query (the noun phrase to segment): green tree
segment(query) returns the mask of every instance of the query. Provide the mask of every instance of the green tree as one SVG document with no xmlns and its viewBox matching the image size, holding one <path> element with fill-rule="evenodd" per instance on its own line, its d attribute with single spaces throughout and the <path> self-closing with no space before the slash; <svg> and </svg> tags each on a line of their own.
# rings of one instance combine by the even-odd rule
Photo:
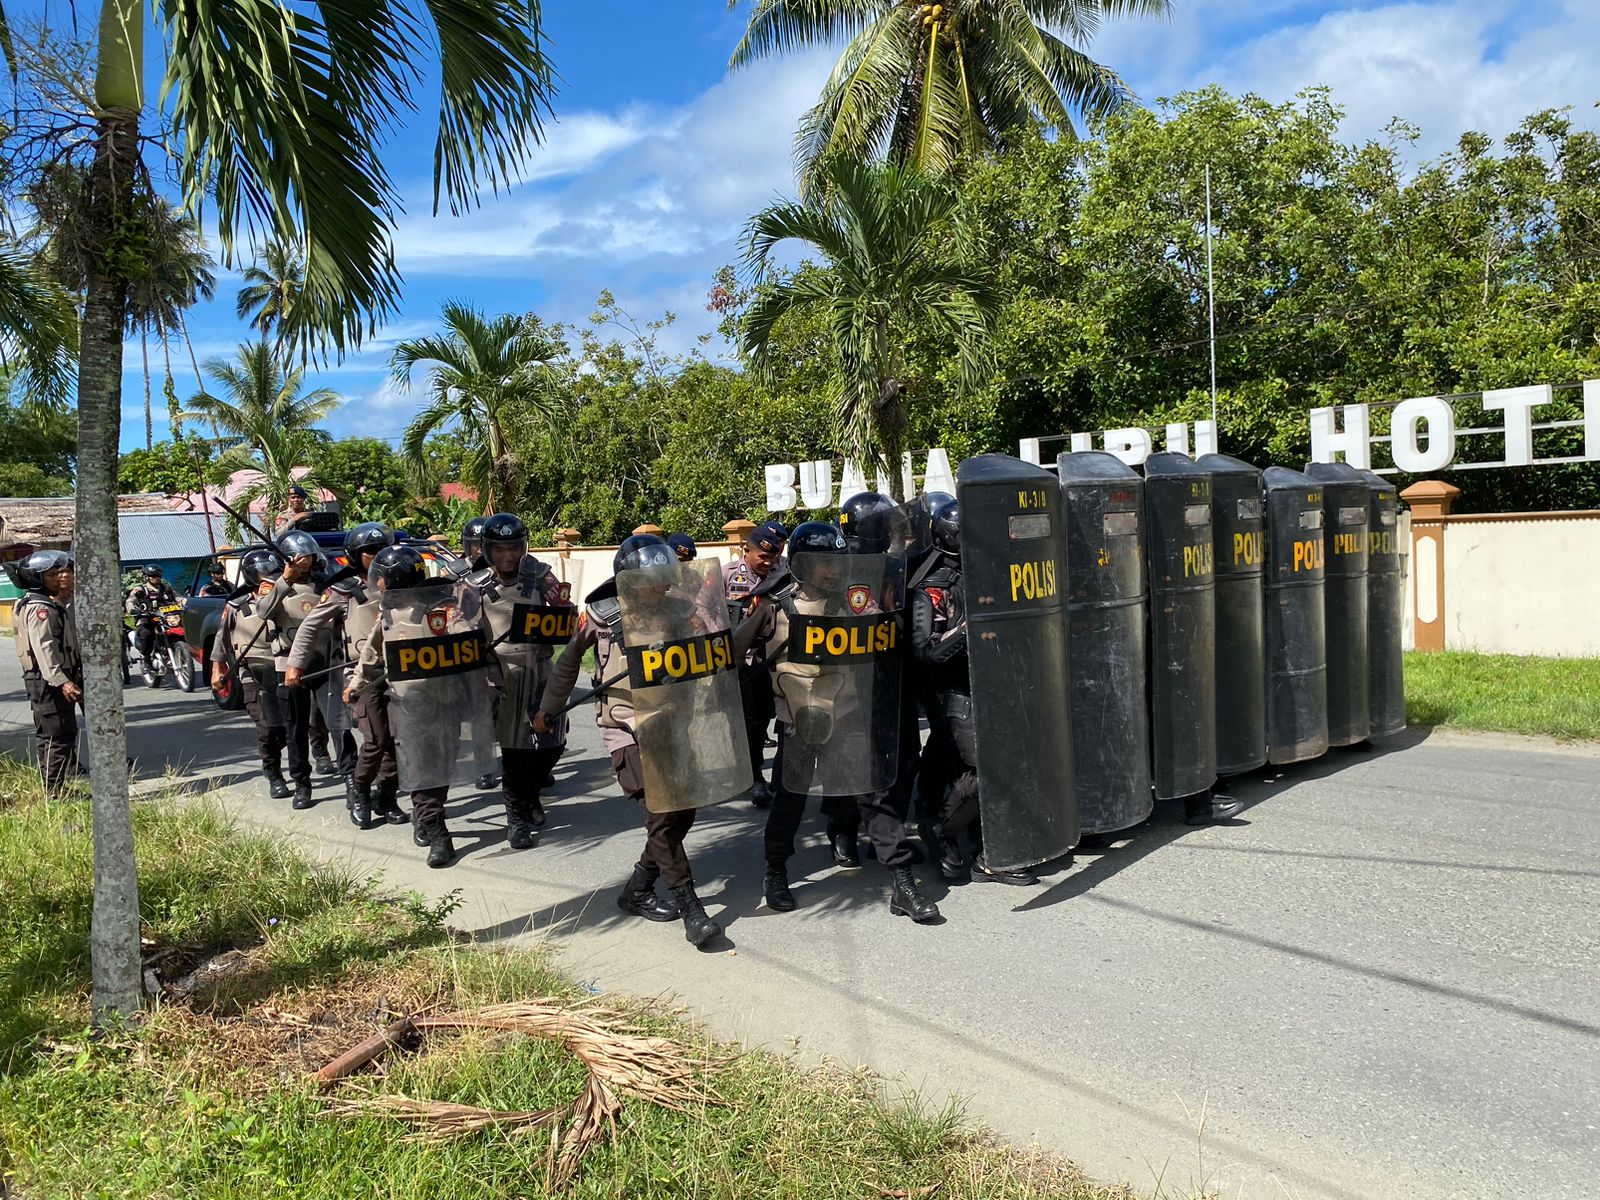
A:
<svg viewBox="0 0 1600 1200">
<path fill-rule="evenodd" d="M 9 368 L 5 373 L 6 391 L 57 409 L 65 406 L 72 384 L 78 336 L 77 315 L 71 296 L 47 277 L 28 254 L 15 247 L 0 247 L 0 363 Z"/>
<path fill-rule="evenodd" d="M 452 427 L 467 450 L 461 480 L 476 489 L 485 514 L 516 503 L 524 470 L 505 432 L 511 420 L 540 422 L 551 428 L 560 427 L 567 409 L 568 394 L 561 364 L 567 350 L 559 335 L 532 315 L 486 317 L 481 310 L 459 301 L 443 305 L 444 333 L 401 341 L 391 354 L 391 370 L 398 384 L 409 389 L 418 366 L 426 368 L 428 401 L 405 431 L 400 453 L 420 484 L 427 472 L 426 443 L 436 433 Z"/>
<path fill-rule="evenodd" d="M 313 447 L 308 462 L 310 473 L 321 487 L 331 491 L 339 498 L 345 526 L 374 519 L 394 526 L 404 523 L 411 499 L 406 472 L 398 455 L 388 443 L 375 438 L 358 437 L 325 442 Z"/>
<path fill-rule="evenodd" d="M 759 272 L 768 268 L 773 247 L 790 239 L 803 241 L 827 259 L 826 270 L 785 274 L 759 288 L 740 319 L 741 348 L 756 368 L 771 377 L 770 349 L 777 326 L 799 308 L 821 309 L 827 327 L 831 401 L 837 418 L 836 444 L 844 453 L 896 475 L 906 440 L 910 408 L 925 378 L 905 352 L 906 336 L 913 330 L 948 340 L 958 393 L 981 384 L 988 368 L 988 334 L 1001 304 L 972 228 L 958 218 L 958 193 L 945 182 L 886 164 L 866 164 L 840 159 L 828 166 L 826 196 L 817 206 L 781 203 L 756 214 L 747 228 L 746 264 Z"/>
<path fill-rule="evenodd" d="M 0 371 L 0 496 L 59 496 L 71 493 L 76 449 L 75 423 L 70 411 L 9 395 L 4 373 Z"/>
<path fill-rule="evenodd" d="M 892 163 L 929 173 L 950 171 L 1005 148 L 1040 122 L 1068 140 L 1074 136 L 1073 115 L 1100 116 L 1122 105 L 1130 96 L 1121 78 L 1065 39 L 1087 42 L 1105 16 L 1168 14 L 1168 0 L 941 0 L 933 4 L 904 0 L 757 0 L 747 29 L 729 64 L 732 70 L 777 53 L 847 41 L 816 105 L 805 114 L 795 144 L 802 171 L 802 194 L 809 197 L 826 185 L 826 165 L 838 156 L 861 161 L 886 153 Z"/>
<path fill-rule="evenodd" d="M 305 317 L 301 307 L 301 298 L 304 287 L 304 258 L 299 249 L 274 240 L 267 245 L 261 257 L 243 272 L 244 285 L 237 294 L 236 314 L 265 339 L 270 339 L 278 354 L 291 357 L 298 346 L 304 353 L 307 344 L 301 327 Z"/>
<path fill-rule="evenodd" d="M 315 426 L 343 404 L 340 395 L 327 387 L 303 393 L 304 368 L 283 368 L 265 343 L 240 344 L 233 362 L 217 357 L 204 364 L 203 370 L 220 395 L 203 389 L 189 400 L 185 415 L 206 421 L 219 437 L 232 437 L 236 442 L 224 449 L 264 447 L 269 431 L 309 434 L 311 442 L 328 440 L 329 435 Z"/>
<path fill-rule="evenodd" d="M 127 493 L 190 493 L 199 489 L 203 477 L 205 484 L 218 485 L 226 482 L 227 474 L 218 472 L 212 464 L 214 446 L 206 439 L 193 434 L 159 443 L 150 449 L 133 451 L 123 455 L 119 464 L 118 485 L 120 491 Z"/>
</svg>

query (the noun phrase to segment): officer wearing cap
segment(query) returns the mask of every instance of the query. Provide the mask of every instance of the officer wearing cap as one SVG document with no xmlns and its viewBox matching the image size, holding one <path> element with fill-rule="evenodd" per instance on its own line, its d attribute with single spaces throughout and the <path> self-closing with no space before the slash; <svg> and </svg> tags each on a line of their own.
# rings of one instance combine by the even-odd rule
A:
<svg viewBox="0 0 1600 1200">
<path fill-rule="evenodd" d="M 723 565 L 723 584 L 732 622 L 736 626 L 764 605 L 770 606 L 795 586 L 786 560 L 781 557 L 788 532 L 780 522 L 769 521 L 754 529 L 746 541 L 743 557 Z M 756 808 L 767 808 L 773 795 L 763 773 L 767 732 L 775 717 L 775 700 L 768 672 L 768 639 L 757 638 L 738 673 L 754 779 L 749 798 Z"/>
<path fill-rule="evenodd" d="M 81 663 L 74 621 L 75 567 L 73 555 L 60 551 L 36 551 L 7 571 L 26 594 L 14 609 L 16 647 L 35 724 L 40 773 L 47 790 L 57 790 L 80 771 L 77 759 L 78 726 L 74 707 L 83 700 Z"/>
<path fill-rule="evenodd" d="M 698 555 L 697 545 L 693 538 L 686 533 L 674 532 L 667 535 L 665 539 L 666 544 L 673 549 L 679 562 L 685 562 L 694 561 Z"/>
<path fill-rule="evenodd" d="M 299 485 L 292 485 L 288 492 L 288 508 L 281 518 L 274 532 L 274 539 L 299 526 L 310 515 L 309 494 L 305 488 Z"/>
</svg>

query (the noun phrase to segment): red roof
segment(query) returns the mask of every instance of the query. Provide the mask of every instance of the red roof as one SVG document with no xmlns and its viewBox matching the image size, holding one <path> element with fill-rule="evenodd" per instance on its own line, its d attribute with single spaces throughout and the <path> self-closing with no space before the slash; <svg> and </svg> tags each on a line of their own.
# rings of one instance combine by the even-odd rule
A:
<svg viewBox="0 0 1600 1200">
<path fill-rule="evenodd" d="M 465 501 L 476 502 L 478 498 L 477 490 L 468 485 L 456 482 L 446 482 L 440 488 L 440 498 L 446 501 Z"/>
</svg>

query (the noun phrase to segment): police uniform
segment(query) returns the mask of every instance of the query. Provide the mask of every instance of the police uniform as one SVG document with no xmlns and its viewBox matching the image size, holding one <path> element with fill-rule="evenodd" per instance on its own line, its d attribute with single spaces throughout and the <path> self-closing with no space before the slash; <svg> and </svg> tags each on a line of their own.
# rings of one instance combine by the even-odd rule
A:
<svg viewBox="0 0 1600 1200">
<path fill-rule="evenodd" d="M 178 597 L 171 584 L 163 580 L 157 585 L 152 585 L 147 582 L 141 583 L 130 590 L 125 602 L 125 612 L 139 618 L 151 618 L 137 620 L 134 631 L 134 641 L 136 650 L 143 658 L 148 659 L 154 647 L 156 631 L 152 622 L 161 606 L 178 604 Z"/>
<path fill-rule="evenodd" d="M 483 610 L 499 676 L 490 675 L 496 689 L 495 732 L 502 756 L 501 786 L 511 820 L 539 824 L 543 819 L 539 793 L 565 748 L 567 720 L 557 720 L 548 735 L 534 732 L 531 723 L 549 683 L 555 648 L 570 637 L 576 624 L 576 612 L 571 603 L 570 589 L 538 558 L 525 554 L 511 579 L 499 575 L 483 588 Z M 563 609 L 557 613 L 539 613 L 537 609 Z"/>
<path fill-rule="evenodd" d="M 288 665 L 289 653 L 300 624 L 317 608 L 321 591 L 310 579 L 292 583 L 280 578 L 273 580 L 263 580 L 256 604 L 256 614 L 267 623 L 277 674 L 280 682 Z M 296 804 L 303 804 L 308 798 L 311 775 L 309 732 L 312 698 L 304 688 L 280 688 L 280 698 L 286 720 L 288 771 L 297 788 Z"/>
<path fill-rule="evenodd" d="M 753 772 L 753 784 L 759 793 L 766 788 L 763 766 L 766 755 L 766 737 L 776 712 L 767 659 L 768 641 L 759 637 L 752 646 L 739 670 L 739 680 L 746 732 Z M 767 575 L 761 576 L 741 557 L 722 566 L 723 585 L 733 623 L 737 625 L 763 606 L 775 603 L 777 597 L 794 586 L 787 562 L 780 560 Z M 776 553 L 782 546 L 782 527 L 769 523 L 756 530 L 749 539 L 751 544 Z"/>
<path fill-rule="evenodd" d="M 977 809 L 976 742 L 967 654 L 967 630 L 964 583 L 959 563 L 944 555 L 914 586 L 911 598 L 911 634 L 914 653 L 919 664 L 924 706 L 931 734 L 923 751 L 918 778 L 920 816 L 937 821 L 941 830 L 941 862 L 956 862 L 942 853 L 946 844 L 953 850 L 961 830 L 970 824 L 977 842 Z"/>
<path fill-rule="evenodd" d="M 41 777 L 47 789 L 57 789 L 80 771 L 77 754 L 78 725 L 74 703 L 67 700 L 62 689 L 69 683 L 81 688 L 83 680 L 72 602 L 65 604 L 40 589 L 28 592 L 15 608 L 16 647 L 34 720 Z"/>
<path fill-rule="evenodd" d="M 279 679 L 265 622 L 256 612 L 258 593 L 231 598 L 223 607 L 218 631 L 211 648 L 211 661 L 226 665 L 239 683 L 243 704 L 255 727 L 259 756 L 269 781 L 282 788 L 282 756 L 288 737 L 284 709 L 280 701 Z"/>
<path fill-rule="evenodd" d="M 324 590 L 316 608 L 299 624 L 287 658 L 287 666 L 307 674 L 333 668 L 310 687 L 318 706 L 343 705 L 343 687 L 378 619 L 379 603 L 356 578 L 347 578 Z M 386 714 L 377 722 L 363 719 L 361 710 L 367 706 L 359 692 L 349 707 L 363 738 L 360 748 L 349 728 L 340 731 L 337 773 L 369 788 L 380 776 L 392 785 L 396 778 L 392 737 L 388 736 Z M 369 769 L 364 775 L 361 769 L 364 755 Z"/>
</svg>

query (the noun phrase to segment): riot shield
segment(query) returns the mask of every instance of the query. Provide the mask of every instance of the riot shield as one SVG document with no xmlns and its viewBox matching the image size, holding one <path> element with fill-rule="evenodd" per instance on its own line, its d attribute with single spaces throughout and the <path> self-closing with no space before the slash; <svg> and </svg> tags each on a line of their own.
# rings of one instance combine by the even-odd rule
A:
<svg viewBox="0 0 1600 1200">
<path fill-rule="evenodd" d="M 781 661 L 775 666 L 775 683 L 790 720 L 780 753 L 782 788 L 801 795 L 854 796 L 887 790 L 896 783 L 900 745 L 903 665 L 907 640 L 903 609 L 903 562 L 884 555 L 800 553 L 790 563 L 797 584 L 784 603 L 786 627 Z"/>
<path fill-rule="evenodd" d="M 451 578 L 441 578 L 415 588 L 382 591 L 379 603 L 388 695 L 388 714 L 394 737 L 400 786 L 409 791 L 449 787 L 456 777 L 458 763 L 468 763 L 473 773 L 480 773 L 494 747 L 489 695 L 485 671 L 488 655 L 478 594 L 471 586 Z"/>
<path fill-rule="evenodd" d="M 576 633 L 579 613 L 575 603 L 577 573 L 561 583 L 563 603 L 548 604 L 541 576 L 531 570 L 509 585 L 491 581 L 482 591 L 492 653 L 499 668 L 500 682 L 494 701 L 495 733 L 498 744 L 507 749 L 555 748 L 565 744 L 565 719 L 552 734 L 535 734 L 531 719 L 538 712 L 554 656 Z"/>
<path fill-rule="evenodd" d="M 1325 611 L 1329 744 L 1336 746 L 1360 744 L 1370 736 L 1368 673 L 1368 535 L 1371 500 L 1371 487 L 1354 467 L 1341 463 L 1307 463 L 1306 474 L 1322 486 L 1326 556 Z"/>
<path fill-rule="evenodd" d="M 1318 482 L 1292 469 L 1273 466 L 1262 473 L 1267 515 L 1266 629 L 1268 753 L 1271 764 L 1287 764 L 1316 758 L 1328 750 L 1327 686 L 1324 600 L 1325 576 L 1323 493 Z"/>
<path fill-rule="evenodd" d="M 1403 630 L 1405 590 L 1403 558 L 1398 540 L 1398 493 L 1393 483 L 1370 471 L 1362 471 L 1370 491 L 1368 592 L 1369 712 L 1372 736 L 1388 736 L 1406 728 L 1403 670 Z"/>
<path fill-rule="evenodd" d="M 1239 459 L 1218 453 L 1202 456 L 1197 464 L 1211 472 L 1215 579 L 1217 771 L 1220 776 L 1238 775 L 1261 766 L 1267 762 L 1265 696 L 1266 687 L 1264 586 L 1265 522 L 1260 470 Z"/>
<path fill-rule="evenodd" d="M 274 661 L 270 657 L 264 660 L 252 660 L 242 663 L 240 669 L 248 673 L 255 683 L 262 723 L 269 728 L 284 728 L 289 724 L 287 708 L 280 694 L 280 680 Z"/>
<path fill-rule="evenodd" d="M 1163 452 L 1151 455 L 1145 463 L 1146 542 L 1150 595 L 1150 698 L 1154 792 L 1159 799 L 1172 799 L 1207 791 L 1216 781 L 1216 722 L 1214 564 L 1211 475 L 1183 453 Z"/>
<path fill-rule="evenodd" d="M 1068 643 L 1064 598 L 1066 577 L 1060 489 L 1048 471 L 1007 455 L 987 454 L 962 461 L 957 472 L 962 568 L 967 597 L 968 651 L 984 854 L 990 869 L 1011 870 L 1034 866 L 1066 854 L 1079 842 L 1080 828 L 1074 785 Z"/>
<path fill-rule="evenodd" d="M 1131 827 L 1148 817 L 1153 808 L 1147 691 L 1147 614 L 1142 530 L 1143 478 L 1113 455 L 1099 451 L 1060 454 L 1056 466 L 1065 505 L 1064 511 L 1074 788 L 1084 834 L 1108 833 Z"/>
<path fill-rule="evenodd" d="M 708 559 L 664 564 L 620 572 L 616 577 L 621 624 L 648 810 L 659 812 L 680 811 L 722 802 L 748 791 L 752 775 L 735 660 L 718 564 Z"/>
</svg>

